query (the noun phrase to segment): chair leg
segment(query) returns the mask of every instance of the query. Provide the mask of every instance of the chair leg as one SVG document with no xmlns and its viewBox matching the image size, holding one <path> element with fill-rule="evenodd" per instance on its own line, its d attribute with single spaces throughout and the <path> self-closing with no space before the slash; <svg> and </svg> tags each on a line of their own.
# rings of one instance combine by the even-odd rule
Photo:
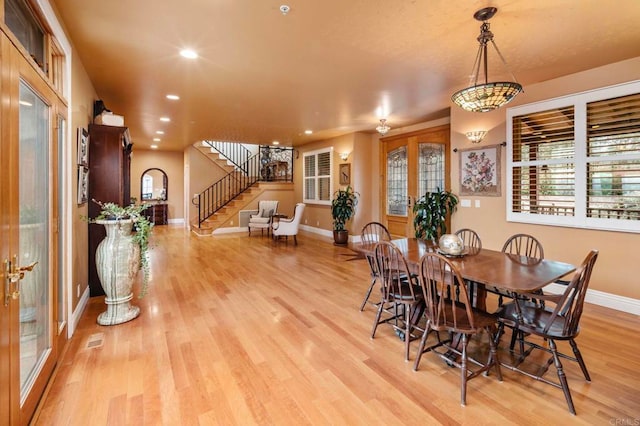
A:
<svg viewBox="0 0 640 426">
<path fill-rule="evenodd" d="M 427 320 L 427 324 L 425 326 L 425 330 L 421 338 L 413 368 L 414 371 L 417 371 L 424 349 L 426 342 L 427 339 L 430 332 L 430 320 Z"/>
<path fill-rule="evenodd" d="M 377 280 L 377 277 L 373 276 L 369 287 L 367 291 L 364 299 L 360 307 L 360 311 L 363 311 L 366 304 L 370 296 L 374 286 Z"/>
<path fill-rule="evenodd" d="M 409 306 L 405 305 L 404 311 L 405 315 L 405 343 L 405 361 L 409 361 L 409 352 L 411 337 L 411 328 L 412 330 L 411 319 L 412 309 L 410 305 Z"/>
<path fill-rule="evenodd" d="M 294 243 L 294 245 L 297 245 L 297 236 L 295 235 L 293 235 Z"/>
<path fill-rule="evenodd" d="M 574 353 L 576 359 L 577 359 L 586 381 L 591 382 L 590 376 L 587 369 L 586 365 L 578 348 L 577 344 L 574 339 L 569 340 L 569 341 Z"/>
<path fill-rule="evenodd" d="M 554 362 L 557 372 L 558 378 L 566 399 L 568 406 L 570 412 L 575 415 L 576 413 L 570 392 L 566 376 L 558 354 L 556 344 L 553 339 L 549 339 L 549 347 L 553 355 Z"/>
<path fill-rule="evenodd" d="M 468 338 L 466 334 L 462 334 L 461 367 L 461 405 L 464 406 L 466 405 L 466 398 L 467 376 L 467 352 Z"/>
<path fill-rule="evenodd" d="M 374 323 L 371 336 L 372 340 L 375 336 L 375 333 L 380 320 L 381 315 L 384 307 L 384 304 L 385 303 L 381 302 L 378 308 L 375 319 L 374 318 Z"/>
</svg>

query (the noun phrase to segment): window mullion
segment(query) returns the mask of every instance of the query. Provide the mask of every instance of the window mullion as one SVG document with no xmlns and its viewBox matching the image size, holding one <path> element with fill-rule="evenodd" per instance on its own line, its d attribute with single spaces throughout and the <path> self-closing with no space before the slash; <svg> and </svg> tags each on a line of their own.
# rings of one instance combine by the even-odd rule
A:
<svg viewBox="0 0 640 426">
<path fill-rule="evenodd" d="M 578 221 L 584 224 L 584 220 L 586 217 L 586 211 L 587 189 L 588 184 L 587 179 L 587 167 L 586 163 L 587 157 L 587 120 L 586 101 L 579 99 L 574 106 L 575 122 L 575 155 L 574 159 L 575 175 L 575 214 Z"/>
</svg>

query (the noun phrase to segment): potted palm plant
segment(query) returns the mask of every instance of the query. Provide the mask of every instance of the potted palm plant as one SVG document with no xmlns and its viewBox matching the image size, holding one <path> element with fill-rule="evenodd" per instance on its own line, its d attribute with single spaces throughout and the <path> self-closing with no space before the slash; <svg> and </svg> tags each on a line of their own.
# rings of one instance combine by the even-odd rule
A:
<svg viewBox="0 0 640 426">
<path fill-rule="evenodd" d="M 429 239 L 437 243 L 439 237 L 447 232 L 446 225 L 446 220 L 456 211 L 458 202 L 457 196 L 450 192 L 437 188 L 436 192 L 428 192 L 417 200 L 413 207 L 414 219 L 413 223 L 415 231 L 416 238 Z"/>
<path fill-rule="evenodd" d="M 345 227 L 347 221 L 351 219 L 355 213 L 356 205 L 357 207 L 359 193 L 353 191 L 351 187 L 347 185 L 346 189 L 338 189 L 334 194 L 331 206 L 331 210 L 333 221 L 333 232 L 335 245 L 346 245 L 348 241 L 348 231 Z"/>
<path fill-rule="evenodd" d="M 91 200 L 101 206 L 100 215 L 89 221 L 105 226 L 106 236 L 100 243 L 96 251 L 96 267 L 100 281 L 106 296 L 107 310 L 98 316 L 98 323 L 102 325 L 110 325 L 119 324 L 136 318 L 139 314 L 140 310 L 138 306 L 133 306 L 130 302 L 133 297 L 132 287 L 137 272 L 142 268 L 143 274 L 140 298 L 146 293 L 150 272 L 148 255 L 149 239 L 153 225 L 143 213 L 148 204 L 123 206 L 113 203 Z"/>
</svg>

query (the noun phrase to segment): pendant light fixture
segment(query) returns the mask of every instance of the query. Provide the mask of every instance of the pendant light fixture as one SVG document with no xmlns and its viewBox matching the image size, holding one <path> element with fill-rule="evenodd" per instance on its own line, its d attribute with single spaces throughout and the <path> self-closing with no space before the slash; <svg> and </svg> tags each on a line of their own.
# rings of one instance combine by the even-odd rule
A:
<svg viewBox="0 0 640 426">
<path fill-rule="evenodd" d="M 387 120 L 385 119 L 380 119 L 380 125 L 376 127 L 376 129 L 380 135 L 384 136 L 385 135 L 386 135 L 391 128 L 386 123 Z"/>
<path fill-rule="evenodd" d="M 515 78 L 508 68 L 505 60 L 498 48 L 493 39 L 493 34 L 490 30 L 488 20 L 492 18 L 498 10 L 494 7 L 489 7 L 478 10 L 474 15 L 475 19 L 482 22 L 480 29 L 480 34 L 477 39 L 480 44 L 472 72 L 471 78 L 472 86 L 461 90 L 453 94 L 452 101 L 465 110 L 473 112 L 487 112 L 501 107 L 509 102 L 519 93 L 523 90 L 522 86 L 514 80 Z M 489 82 L 488 77 L 488 49 L 487 45 L 490 41 L 505 67 L 510 72 L 513 82 Z M 478 84 L 481 67 L 484 74 L 484 83 Z"/>
</svg>

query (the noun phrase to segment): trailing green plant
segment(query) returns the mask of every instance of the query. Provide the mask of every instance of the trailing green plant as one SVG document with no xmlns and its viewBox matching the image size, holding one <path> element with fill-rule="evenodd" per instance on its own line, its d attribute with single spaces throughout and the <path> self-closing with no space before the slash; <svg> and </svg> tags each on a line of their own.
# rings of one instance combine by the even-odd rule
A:
<svg viewBox="0 0 640 426">
<path fill-rule="evenodd" d="M 359 193 L 353 191 L 353 190 L 349 185 L 345 190 L 339 189 L 334 193 L 334 195 L 331 206 L 331 210 L 333 221 L 333 227 L 335 231 L 344 231 L 346 222 L 352 218 L 355 213 L 355 211 L 358 201 Z"/>
<path fill-rule="evenodd" d="M 98 216 L 94 219 L 88 219 L 89 223 L 94 223 L 98 220 L 120 220 L 131 219 L 133 223 L 133 230 L 136 232 L 132 234 L 132 239 L 140 247 L 140 257 L 139 259 L 140 267 L 143 273 L 142 286 L 139 298 L 142 298 L 146 294 L 148 287 L 150 272 L 150 267 L 148 253 L 150 248 L 149 244 L 149 240 L 154 224 L 142 213 L 151 205 L 147 204 L 132 204 L 124 207 L 114 203 L 108 202 L 104 203 L 94 199 L 91 200 L 100 206 L 101 210 Z"/>
<path fill-rule="evenodd" d="M 439 188 L 434 192 L 428 192 L 417 200 L 413 207 L 415 236 L 419 238 L 437 241 L 440 236 L 446 233 L 446 219 L 456 211 L 458 203 L 458 197 L 449 191 L 444 191 Z"/>
</svg>

